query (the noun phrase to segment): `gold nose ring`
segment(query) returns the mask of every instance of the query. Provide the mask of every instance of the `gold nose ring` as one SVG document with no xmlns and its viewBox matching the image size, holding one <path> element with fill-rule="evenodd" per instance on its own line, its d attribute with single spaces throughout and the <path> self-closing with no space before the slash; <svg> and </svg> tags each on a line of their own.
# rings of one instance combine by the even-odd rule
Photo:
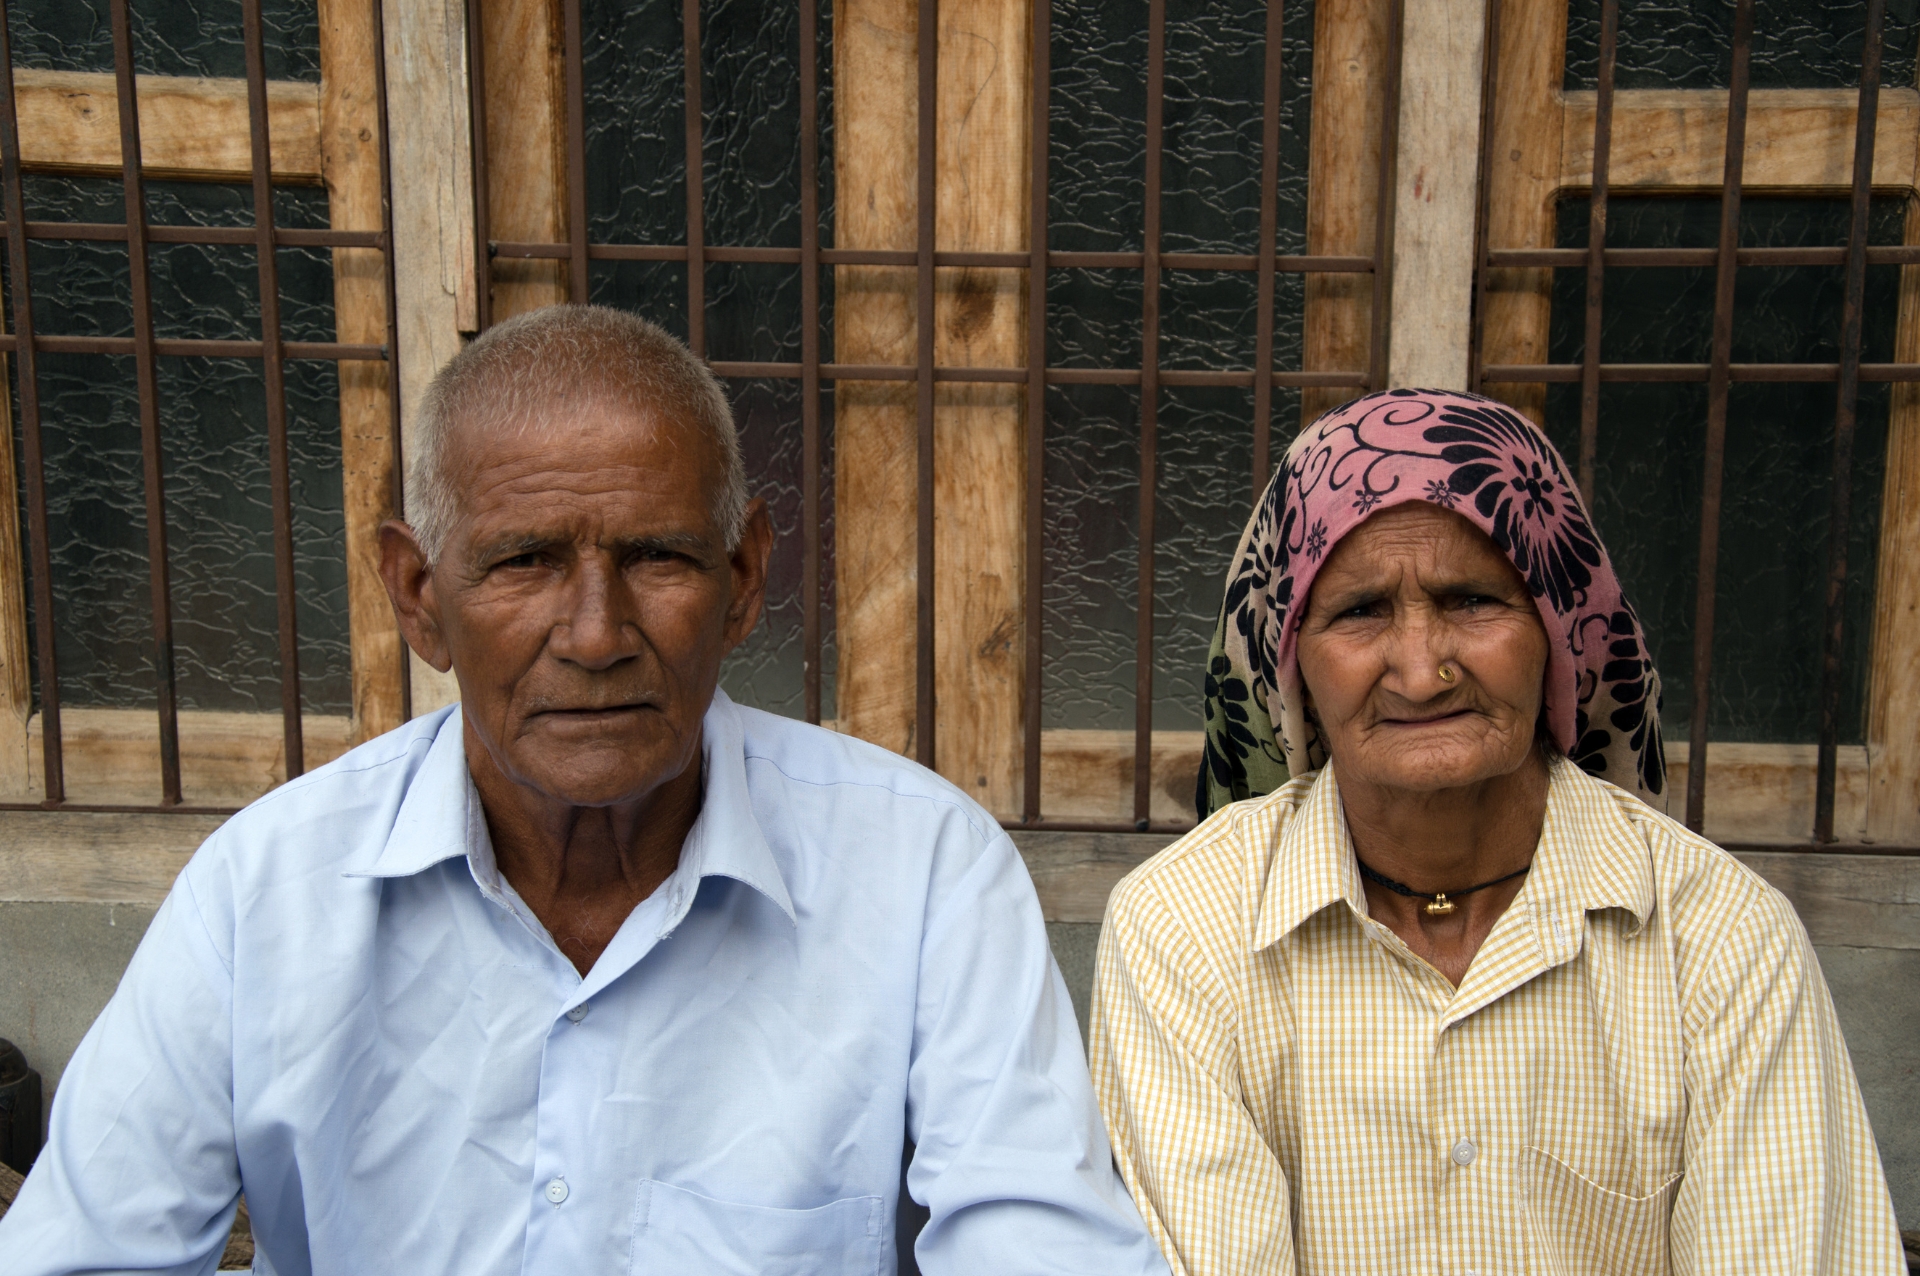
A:
<svg viewBox="0 0 1920 1276">
<path fill-rule="evenodd" d="M 1437 674 L 1442 681 L 1450 684 L 1454 682 L 1456 678 L 1455 670 L 1448 666 L 1443 664 L 1438 667 Z"/>
</svg>

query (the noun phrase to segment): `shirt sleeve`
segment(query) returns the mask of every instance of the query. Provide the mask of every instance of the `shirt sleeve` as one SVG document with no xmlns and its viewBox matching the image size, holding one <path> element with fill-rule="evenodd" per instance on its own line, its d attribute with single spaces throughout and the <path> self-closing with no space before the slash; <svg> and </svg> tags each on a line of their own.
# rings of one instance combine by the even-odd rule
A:
<svg viewBox="0 0 1920 1276">
<path fill-rule="evenodd" d="M 1165 1276 L 1167 1269 L 1117 1175 L 1092 1090 L 1070 999 L 1052 955 L 1034 887 L 1008 837 L 997 832 L 991 844 L 937 868 L 929 889 L 908 1086 L 908 1132 L 915 1145 L 907 1186 L 930 1213 L 914 1249 L 925 1276 L 976 1276 L 980 1273 L 1085 1273 L 1089 1276 Z"/>
<path fill-rule="evenodd" d="M 1111 901 L 1100 941 L 1092 1029 L 1092 1069 L 1121 1172 L 1177 1276 L 1264 1276 L 1295 1271 L 1288 1182 L 1282 1168 L 1243 1103 L 1231 1006 L 1221 982 L 1178 919 L 1146 882 L 1123 883 Z"/>
<path fill-rule="evenodd" d="M 0 1253 L 9 1276 L 56 1276 L 84 1272 L 210 1273 L 216 1267 L 236 1210 L 240 1184 L 232 1121 L 231 976 L 193 901 L 192 889 L 184 873 L 157 913 L 111 1000 L 84 1038 L 61 1077 L 52 1110 L 49 1137 L 14 1205 L 0 1221 Z"/>
<path fill-rule="evenodd" d="M 1669 1230 L 1673 1270 L 1683 1276 L 1759 1271 L 1802 1274 L 1901 1273 L 1905 1270 L 1886 1181 L 1833 1005 L 1804 929 L 1784 897 L 1767 889 L 1745 910 L 1684 1000 L 1689 1107 L 1684 1172 Z"/>
</svg>

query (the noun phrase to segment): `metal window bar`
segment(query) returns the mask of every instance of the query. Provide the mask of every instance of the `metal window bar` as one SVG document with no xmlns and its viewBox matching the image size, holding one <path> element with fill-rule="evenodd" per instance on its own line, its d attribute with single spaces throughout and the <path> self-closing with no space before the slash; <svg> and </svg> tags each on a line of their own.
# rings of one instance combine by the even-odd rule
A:
<svg viewBox="0 0 1920 1276">
<path fill-rule="evenodd" d="M 1159 240 L 1166 14 L 1164 0 L 1150 3 L 1144 244 L 1140 252 L 1065 252 L 1047 247 L 1051 12 L 1044 0 L 1033 7 L 1030 249 L 1017 252 L 944 251 L 937 247 L 934 193 L 938 67 L 937 0 L 920 0 L 918 66 L 917 232 L 914 250 L 827 249 L 819 246 L 817 0 L 802 3 L 799 28 L 801 243 L 796 249 L 706 243 L 700 184 L 704 152 L 698 0 L 682 0 L 689 242 L 680 245 L 590 241 L 585 180 L 584 62 L 581 0 L 565 0 L 563 8 L 568 212 L 566 242 L 492 241 L 483 258 L 558 259 L 569 263 L 569 296 L 582 302 L 590 296 L 590 261 L 685 262 L 688 266 L 690 346 L 704 356 L 704 265 L 713 262 L 799 265 L 802 271 L 802 345 L 800 362 L 711 361 L 715 374 L 732 379 L 795 378 L 802 380 L 803 480 L 803 659 L 806 717 L 820 721 L 822 632 L 820 384 L 840 380 L 915 381 L 917 389 L 916 759 L 930 766 L 938 759 L 934 695 L 933 386 L 941 382 L 1001 382 L 1027 385 L 1027 550 L 1022 828 L 1133 832 L 1149 828 L 1152 735 L 1155 433 L 1159 388 L 1229 385 L 1254 389 L 1254 491 L 1264 489 L 1271 458 L 1272 387 L 1383 388 L 1386 375 L 1386 312 L 1402 2 L 1391 2 L 1376 244 L 1369 255 L 1280 255 L 1275 251 L 1283 2 L 1269 0 L 1262 104 L 1260 249 L 1250 254 L 1162 252 Z M 1041 785 L 1043 542 L 1046 387 L 1053 385 L 1140 386 L 1142 397 L 1133 819 L 1122 822 L 1058 821 L 1043 818 Z M 1158 365 L 1159 278 L 1167 270 L 1254 272 L 1257 282 L 1256 368 L 1162 370 Z M 820 360 L 818 269 L 841 265 L 914 267 L 920 326 L 912 365 L 854 365 Z M 1275 274 L 1344 273 L 1373 275 L 1371 347 L 1365 371 L 1306 371 L 1272 367 Z M 1046 366 L 1047 271 L 1072 268 L 1139 270 L 1145 279 L 1140 367 L 1069 368 Z M 962 367 L 937 364 L 931 323 L 937 270 L 955 266 L 1028 270 L 1029 325 L 1025 367 Z M 485 82 L 482 47 L 472 41 L 473 83 Z M 475 189 L 475 207 L 484 209 L 484 189 Z"/>
<path fill-rule="evenodd" d="M 384 225 L 378 233 L 275 227 L 260 0 L 242 0 L 254 220 L 253 227 L 148 226 L 138 104 L 127 0 L 110 0 L 126 217 L 125 223 L 30 222 L 26 214 L 11 40 L 5 3 L 0 3 L 0 231 L 7 241 L 13 332 L 0 335 L 0 353 L 14 356 L 23 453 L 41 722 L 43 801 L 0 803 L 0 808 L 228 815 L 234 808 L 187 803 L 181 786 L 164 495 L 163 440 L 155 361 L 162 357 L 236 357 L 262 360 L 266 394 L 281 714 L 288 778 L 302 773 L 303 759 L 284 360 L 299 359 L 384 361 L 388 366 L 395 509 L 400 509 L 398 384 L 395 289 L 392 258 L 391 175 L 386 136 L 387 100 L 380 7 L 373 5 L 376 87 Z M 133 355 L 139 394 L 161 773 L 161 801 L 154 805 L 67 801 L 61 718 L 38 363 L 39 353 Z M 147 246 L 153 243 L 253 245 L 257 255 L 262 327 L 260 340 L 161 339 L 153 331 Z M 275 250 L 282 247 L 372 248 L 385 255 L 386 343 L 286 342 L 281 331 Z M 34 328 L 28 242 L 124 242 L 128 248 L 134 331 L 130 338 L 40 334 Z"/>
<path fill-rule="evenodd" d="M 1608 248 L 1605 242 L 1619 0 L 1602 0 L 1588 247 L 1581 249 L 1498 249 L 1484 242 L 1491 188 L 1486 150 L 1492 143 L 1500 0 L 1488 0 L 1487 113 L 1482 133 L 1480 237 L 1473 337 L 1474 388 L 1503 383 L 1578 382 L 1582 385 L 1578 481 L 1584 494 L 1592 495 L 1598 432 L 1598 386 L 1603 383 L 1706 382 L 1708 394 L 1695 617 L 1686 824 L 1697 832 L 1703 825 L 1727 403 L 1730 384 L 1752 382 L 1837 383 L 1827 584 L 1825 593 L 1815 816 L 1810 850 L 1834 844 L 1833 828 L 1848 524 L 1852 497 L 1852 450 L 1858 389 L 1862 382 L 1920 382 L 1920 363 L 1867 364 L 1861 358 L 1865 270 L 1868 265 L 1920 265 L 1920 245 L 1871 246 L 1867 240 L 1885 0 L 1867 0 L 1847 245 L 1831 247 L 1742 248 L 1738 242 L 1753 26 L 1752 0 L 1736 0 L 1719 239 L 1716 248 Z M 1716 283 L 1710 362 L 1703 364 L 1607 364 L 1600 360 L 1604 270 L 1608 267 L 1715 267 Z M 1732 363 L 1731 346 L 1736 271 L 1753 266 L 1845 266 L 1841 359 L 1834 363 Z M 1482 365 L 1487 278 L 1494 269 L 1583 267 L 1587 281 L 1584 354 L 1579 364 Z M 1848 852 L 1902 849 L 1846 846 Z"/>
</svg>

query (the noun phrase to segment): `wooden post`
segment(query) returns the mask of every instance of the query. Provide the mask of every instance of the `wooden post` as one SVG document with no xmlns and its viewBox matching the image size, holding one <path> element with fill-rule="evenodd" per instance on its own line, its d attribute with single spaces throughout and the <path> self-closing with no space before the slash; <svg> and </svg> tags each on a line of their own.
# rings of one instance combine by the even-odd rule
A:
<svg viewBox="0 0 1920 1276">
<path fill-rule="evenodd" d="M 390 159 L 396 176 L 392 186 L 404 456 L 419 399 L 432 376 L 462 347 L 462 334 L 476 327 L 470 138 L 463 4 L 458 0 L 379 0 L 384 6 Z M 409 655 L 413 712 L 420 715 L 458 699 L 455 680 Z"/>
<path fill-rule="evenodd" d="M 1024 393 L 1018 385 L 942 383 L 936 396 L 935 525 L 937 764 L 941 772 L 998 814 L 1013 815 L 1020 805 L 1024 535 Z M 915 453 L 914 389 L 910 382 L 841 382 L 836 385 L 836 541 L 839 662 L 836 715 L 841 729 L 905 753 L 914 747 Z M 936 237 L 942 251 L 1024 251 L 1029 171 L 1030 17 L 1029 0 L 982 0 L 941 10 Z M 882 249 L 914 248 L 917 96 L 917 6 L 910 0 L 840 0 L 834 17 L 839 247 Z M 942 365 L 1011 367 L 1025 362 L 1025 278 L 1018 270 L 942 269 L 937 285 L 935 355 Z M 841 266 L 836 272 L 836 361 L 911 364 L 917 333 L 912 269 Z"/>
<path fill-rule="evenodd" d="M 1375 246 L 1377 208 L 1375 199 L 1385 131 L 1383 105 L 1387 80 L 1388 0 L 1321 0 L 1316 10 L 1308 200 L 1307 252 L 1316 255 L 1371 255 Z M 1316 274 L 1306 276 L 1303 367 L 1311 371 L 1364 371 L 1369 367 L 1373 280 L 1370 275 Z M 1302 425 L 1354 396 L 1354 391 L 1342 388 L 1309 388 L 1302 392 Z"/>
<path fill-rule="evenodd" d="M 339 363 L 343 482 L 352 682 L 352 734 L 356 744 L 401 724 L 403 713 L 404 648 L 378 570 L 377 527 L 391 515 L 392 452 L 389 369 L 383 364 L 360 361 Z M 321 0 L 320 29 L 322 78 L 320 116 L 321 165 L 328 190 L 331 225 L 336 229 L 379 230 L 383 224 L 372 0 Z M 373 249 L 334 250 L 336 337 L 341 342 L 386 342 L 385 258 Z"/>
<path fill-rule="evenodd" d="M 1900 382 L 1892 387 L 1877 566 L 1877 583 L 1869 681 L 1867 837 L 1878 842 L 1920 846 L 1920 711 L 1920 385 Z M 1920 360 L 1920 267 L 1904 267 L 1902 271 L 1894 359 L 1903 363 Z M 1909 194 L 1904 242 L 1920 244 L 1920 205 Z"/>
<path fill-rule="evenodd" d="M 1550 248 L 1555 246 L 1557 197 L 1562 167 L 1563 112 L 1562 95 L 1567 8 L 1564 0 L 1502 0 L 1502 36 L 1498 59 L 1490 181 L 1488 245 L 1495 248 Z M 1484 297 L 1483 364 L 1543 363 L 1547 362 L 1554 272 L 1544 269 L 1492 271 Z M 1542 383 L 1487 387 L 1539 424 L 1544 424 L 1546 388 Z"/>
<path fill-rule="evenodd" d="M 23 546 L 18 505 L 12 494 L 19 490 L 14 460 L 13 422 L 10 398 L 0 397 L 0 490 L 7 494 L 0 510 L 0 800 L 25 800 L 30 789 L 28 728 L 32 707 Z M 6 331 L 6 299 L 0 295 L 0 332 Z M 0 384 L 5 384 L 9 360 L 0 355 Z"/>
<path fill-rule="evenodd" d="M 564 52 L 560 0 L 517 0 L 482 5 L 482 46 L 484 51 L 489 225 L 495 241 L 562 242 L 566 239 L 566 117 Z M 500 259 L 492 264 L 492 297 L 494 322 L 567 299 L 567 269 L 564 260 Z"/>
<path fill-rule="evenodd" d="M 1487 0 L 1405 0 L 1394 236 L 1389 385 L 1453 389 L 1466 388 L 1472 303 L 1483 54 Z"/>
</svg>

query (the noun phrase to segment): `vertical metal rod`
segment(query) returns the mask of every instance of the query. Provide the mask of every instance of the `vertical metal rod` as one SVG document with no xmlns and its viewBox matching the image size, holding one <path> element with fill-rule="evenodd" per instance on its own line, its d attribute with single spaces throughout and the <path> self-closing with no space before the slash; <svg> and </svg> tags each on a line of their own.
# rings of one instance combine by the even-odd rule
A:
<svg viewBox="0 0 1920 1276">
<path fill-rule="evenodd" d="M 137 386 L 139 395 L 152 620 L 163 805 L 178 805 L 181 800 L 181 790 L 165 508 L 163 452 L 159 421 L 153 321 L 148 273 L 147 234 L 137 96 L 127 0 L 109 0 L 118 97 Z"/>
<path fill-rule="evenodd" d="M 1259 214 L 1259 240 L 1256 257 L 1256 343 L 1253 392 L 1252 500 L 1256 507 L 1269 479 L 1270 466 L 1273 370 L 1275 269 L 1277 222 L 1277 179 L 1282 65 L 1283 0 L 1268 0 L 1262 92 L 1261 180 Z"/>
<path fill-rule="evenodd" d="M 938 0 L 918 0 L 918 109 L 916 261 L 917 265 L 916 342 L 917 411 L 916 602 L 916 714 L 914 734 L 916 760 L 930 768 L 935 765 L 935 560 L 934 421 L 936 184 Z"/>
<path fill-rule="evenodd" d="M 1138 525 L 1138 599 L 1136 622 L 1135 750 L 1133 784 L 1133 818 L 1136 829 L 1144 831 L 1150 823 L 1154 666 L 1155 515 L 1157 500 L 1157 435 L 1158 355 L 1161 273 L 1161 201 L 1165 60 L 1165 0 L 1150 0 L 1145 131 L 1141 400 Z"/>
<path fill-rule="evenodd" d="M 822 546 L 820 400 L 820 352 L 817 31 L 818 0 L 799 0 L 800 103 L 799 107 L 802 390 L 801 407 L 803 438 L 802 512 L 803 562 L 803 677 L 806 721 L 818 724 L 822 717 L 821 662 L 822 657 L 821 574 Z"/>
<path fill-rule="evenodd" d="M 1692 672 L 1692 690 L 1686 819 L 1687 827 L 1697 832 L 1703 828 L 1718 556 L 1724 469 L 1726 420 L 1747 110 L 1753 0 L 1737 0 L 1733 41 L 1714 313 L 1708 387 L 1709 397 L 1702 493 Z"/>
<path fill-rule="evenodd" d="M 1605 266 L 1604 259 L 1608 214 L 1608 191 L 1619 0 L 1602 0 L 1597 93 L 1589 218 L 1579 448 L 1576 478 L 1590 510 L 1594 501 Z"/>
<path fill-rule="evenodd" d="M 1881 59 L 1884 0 L 1868 0 L 1856 131 L 1833 458 L 1827 585 L 1824 607 L 1824 639 L 1813 839 L 1820 844 L 1834 841 L 1834 815 L 1840 702 L 1843 689 L 1844 615 L 1852 493 L 1853 451 L 1862 346 L 1865 275 Z"/>
<path fill-rule="evenodd" d="M 1390 332 L 1390 295 L 1396 198 L 1397 150 L 1400 92 L 1403 78 L 1402 55 L 1405 0 L 1389 0 L 1382 129 L 1375 206 L 1376 221 L 1372 287 L 1369 388 L 1376 392 L 1387 388 Z"/>
<path fill-rule="evenodd" d="M 1044 478 L 1046 413 L 1048 190 L 1050 83 L 1051 0 L 1032 0 L 1030 118 L 1029 264 L 1028 268 L 1025 517 L 1023 760 L 1023 822 L 1032 823 L 1041 818 L 1043 704 L 1042 697 L 1045 561 L 1044 516 Z"/>
<path fill-rule="evenodd" d="M 477 331 L 484 332 L 491 326 L 491 262 L 490 185 L 487 162 L 488 147 L 486 114 L 485 63 L 482 0 L 466 0 L 466 12 L 471 160 L 474 218 L 474 269 Z"/>
<path fill-rule="evenodd" d="M 1473 283 L 1469 332 L 1467 387 L 1474 392 L 1483 392 L 1484 340 L 1487 317 L 1486 300 L 1490 277 L 1489 255 L 1496 119 L 1498 62 L 1500 54 L 1501 0 L 1487 0 L 1484 34 L 1479 141 L 1477 156 Z"/>
<path fill-rule="evenodd" d="M 705 335 L 703 148 L 703 121 L 699 0 L 682 0 L 685 95 L 684 125 L 685 137 L 687 239 L 688 345 L 696 357 L 706 358 Z"/>
<path fill-rule="evenodd" d="M 388 390 L 387 398 L 390 456 L 389 495 L 391 515 L 395 518 L 405 517 L 404 484 L 405 455 L 403 434 L 401 365 L 399 358 L 397 289 L 393 208 L 393 174 L 390 149 L 389 110 L 382 0 L 370 0 L 372 25 L 378 147 L 382 189 L 382 228 L 385 316 L 385 354 Z M 401 717 L 404 722 L 412 717 L 411 686 L 406 646 L 401 645 Z"/>
<path fill-rule="evenodd" d="M 49 807 L 64 802 L 64 776 L 59 689 L 42 437 L 27 239 L 11 46 L 5 4 L 0 2 L 0 182 L 3 186 L 16 346 L 16 367 L 33 584 L 43 757 L 43 799 Z"/>
<path fill-rule="evenodd" d="M 243 28 L 249 111 L 252 191 L 261 311 L 262 365 L 266 401 L 278 647 L 285 775 L 290 780 L 304 771 L 287 409 L 275 242 L 269 125 L 260 0 L 242 0 Z"/>
<path fill-rule="evenodd" d="M 587 208 L 585 166 L 584 95 L 581 0 L 564 0 L 564 52 L 566 85 L 569 278 L 569 300 L 584 305 L 589 299 Z"/>
</svg>

